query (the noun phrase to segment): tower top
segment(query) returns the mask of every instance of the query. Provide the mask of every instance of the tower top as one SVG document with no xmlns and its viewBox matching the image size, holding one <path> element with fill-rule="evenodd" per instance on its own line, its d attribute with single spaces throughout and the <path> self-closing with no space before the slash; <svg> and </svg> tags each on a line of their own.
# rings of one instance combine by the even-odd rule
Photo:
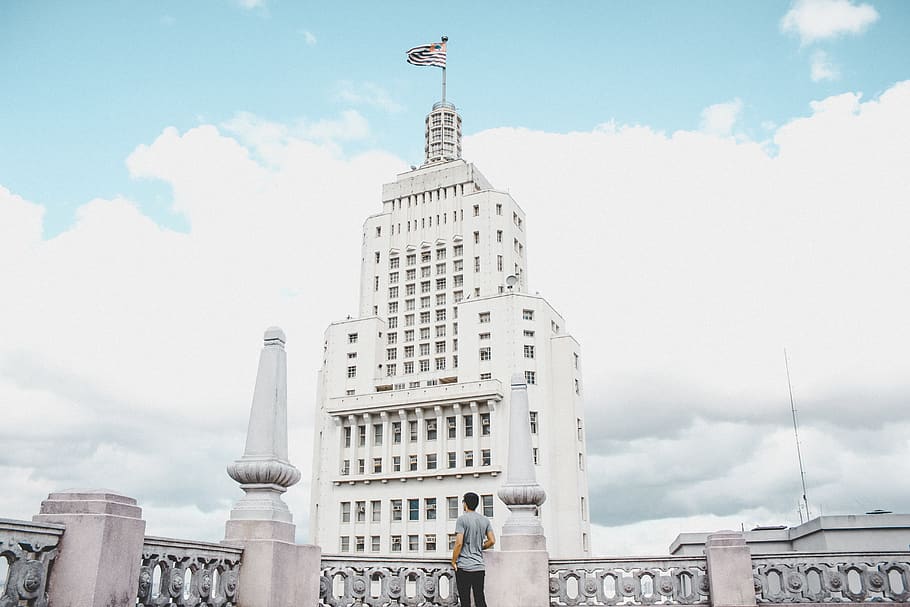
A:
<svg viewBox="0 0 910 607">
<path fill-rule="evenodd" d="M 453 104 L 445 101 L 441 101 L 434 104 L 431 111 L 426 117 L 425 140 L 425 157 L 424 166 L 435 163 L 453 160 L 461 158 L 462 148 L 462 137 L 461 118 Z"/>
</svg>

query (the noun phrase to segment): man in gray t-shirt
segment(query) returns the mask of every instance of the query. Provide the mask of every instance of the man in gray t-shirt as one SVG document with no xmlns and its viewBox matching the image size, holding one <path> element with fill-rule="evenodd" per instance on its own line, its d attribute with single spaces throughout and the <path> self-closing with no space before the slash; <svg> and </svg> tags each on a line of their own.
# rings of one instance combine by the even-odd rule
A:
<svg viewBox="0 0 910 607">
<path fill-rule="evenodd" d="M 495 545 L 495 536 L 488 518 L 476 512 L 479 502 L 479 497 L 476 493 L 470 492 L 464 495 L 463 504 L 464 514 L 459 517 L 456 523 L 456 539 L 452 557 L 452 564 L 456 574 L 456 581 L 461 607 L 471 607 L 471 594 L 473 593 L 475 607 L 486 607 L 484 592 L 484 579 L 485 571 L 482 551 Z"/>
</svg>

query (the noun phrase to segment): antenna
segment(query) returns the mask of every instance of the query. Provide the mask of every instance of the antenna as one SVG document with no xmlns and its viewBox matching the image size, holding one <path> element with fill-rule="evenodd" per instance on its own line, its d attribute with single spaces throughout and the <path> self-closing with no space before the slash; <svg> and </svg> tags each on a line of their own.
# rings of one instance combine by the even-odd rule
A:
<svg viewBox="0 0 910 607">
<path fill-rule="evenodd" d="M 807 521 L 811 518 L 807 496 L 805 472 L 801 452 L 798 430 L 798 424 L 797 411 L 794 401 L 789 369 L 789 363 L 786 348 L 784 348 L 785 364 L 788 386 L 794 432 L 795 436 L 798 459 L 802 491 L 802 499 L 806 512 Z M 802 523 L 802 512 L 800 508 L 800 518 Z"/>
</svg>

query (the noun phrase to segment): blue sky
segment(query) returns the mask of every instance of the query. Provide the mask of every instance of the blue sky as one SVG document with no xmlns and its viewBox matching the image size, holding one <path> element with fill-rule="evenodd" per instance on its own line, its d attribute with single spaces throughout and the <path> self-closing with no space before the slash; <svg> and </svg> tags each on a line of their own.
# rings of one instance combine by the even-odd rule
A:
<svg viewBox="0 0 910 607">
<path fill-rule="evenodd" d="M 407 65 L 405 49 L 449 35 L 449 96 L 464 117 L 464 154 L 496 187 L 509 191 L 527 213 L 529 281 L 563 316 L 582 348 L 591 512 L 597 553 L 661 553 L 678 532 L 798 522 L 799 483 L 782 351 L 788 348 L 812 513 L 860 513 L 877 508 L 910 513 L 910 485 L 891 482 L 891 463 L 910 459 L 910 323 L 910 281 L 910 211 L 910 2 L 899 0 L 806 0 L 547 3 L 305 3 L 283 0 L 36 2 L 0 0 L 0 327 L 0 404 L 3 408 L 0 515 L 28 519 L 48 492 L 74 486 L 111 486 L 141 501 L 152 535 L 218 540 L 238 487 L 222 471 L 240 453 L 263 329 L 278 324 L 288 334 L 290 457 L 305 476 L 286 496 L 305 540 L 314 398 L 325 327 L 356 311 L 362 220 L 380 210 L 380 186 L 422 159 L 424 117 L 440 91 L 440 70 Z M 179 455 L 191 444 L 193 474 L 173 474 Z"/>
<path fill-rule="evenodd" d="M 587 131 L 601 123 L 644 124 L 665 132 L 698 128 L 701 110 L 712 104 L 742 99 L 741 127 L 752 139 L 761 140 L 769 127 L 808 113 L 808 102 L 842 91 L 862 91 L 868 99 L 907 76 L 910 63 L 910 4 L 898 0 L 874 2 L 879 17 L 860 35 L 842 34 L 804 45 L 797 34 L 781 32 L 781 19 L 790 7 L 789 2 L 524 2 L 429 4 L 421 2 L 316 4 L 275 0 L 251 8 L 229 0 L 95 3 L 5 1 L 0 4 L 0 182 L 18 194 L 47 205 L 46 234 L 55 234 L 71 224 L 75 208 L 96 196 L 126 195 L 139 201 L 145 211 L 169 226 L 180 228 L 183 220 L 169 211 L 170 192 L 160 183 L 129 179 L 123 160 L 136 145 L 150 142 L 168 125 L 183 131 L 204 122 L 220 124 L 242 110 L 278 122 L 332 118 L 345 109 L 355 109 L 370 122 L 370 136 L 344 144 L 345 154 L 376 146 L 411 161 L 421 159 L 421 118 L 439 93 L 439 70 L 406 65 L 403 50 L 445 34 L 449 35 L 449 97 L 462 109 L 466 135 L 502 125 L 554 132 Z M 809 61 L 817 51 L 824 51 L 840 73 L 836 79 L 812 82 Z M 381 103 L 341 96 L 347 90 L 384 95 Z"/>
</svg>

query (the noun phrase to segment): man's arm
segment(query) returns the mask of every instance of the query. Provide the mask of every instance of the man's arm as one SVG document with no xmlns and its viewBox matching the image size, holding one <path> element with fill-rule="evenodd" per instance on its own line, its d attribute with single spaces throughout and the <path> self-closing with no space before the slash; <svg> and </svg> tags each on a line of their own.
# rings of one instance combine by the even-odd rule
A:
<svg viewBox="0 0 910 607">
<path fill-rule="evenodd" d="M 463 545 L 464 537 L 464 533 L 457 533 L 451 561 L 452 567 L 456 570 L 458 569 L 457 564 L 457 560 L 460 555 Z"/>
<path fill-rule="evenodd" d="M 490 548 L 495 545 L 495 537 L 494 533 L 491 528 L 490 530 L 488 530 L 486 535 L 486 539 L 483 544 L 482 549 L 485 550 Z"/>
</svg>

